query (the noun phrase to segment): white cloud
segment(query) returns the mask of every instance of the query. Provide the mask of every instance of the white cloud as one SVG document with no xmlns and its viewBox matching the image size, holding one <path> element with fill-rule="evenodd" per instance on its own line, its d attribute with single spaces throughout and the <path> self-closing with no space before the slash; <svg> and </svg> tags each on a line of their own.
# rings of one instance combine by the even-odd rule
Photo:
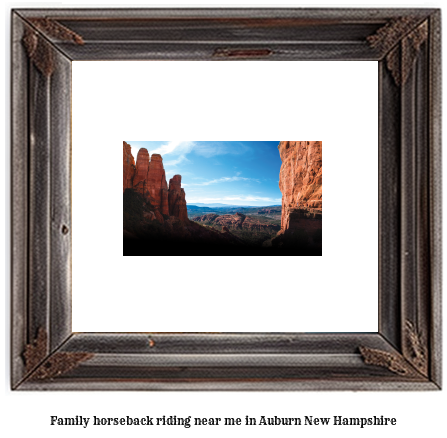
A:
<svg viewBox="0 0 447 438">
<path fill-rule="evenodd" d="M 250 147 L 242 143 L 232 142 L 229 144 L 218 142 L 202 143 L 198 144 L 193 141 L 171 141 L 154 149 L 148 149 L 149 154 L 160 154 L 164 160 L 170 155 L 172 159 L 168 161 L 164 161 L 165 166 L 169 166 L 174 167 L 185 161 L 190 161 L 185 157 L 193 151 L 199 155 L 208 158 L 218 155 L 223 155 L 228 154 L 239 155 L 247 152 L 251 150 Z M 138 150 L 143 146 L 132 146 L 132 153 L 136 161 Z"/>
<path fill-rule="evenodd" d="M 228 182 L 241 181 L 253 181 L 259 183 L 261 182 L 258 179 L 248 178 L 237 176 L 233 176 L 235 177 L 224 177 L 217 179 L 207 181 L 200 183 L 194 183 L 190 185 L 201 186 L 205 186 L 213 184 Z"/>
<path fill-rule="evenodd" d="M 188 162 L 190 162 L 191 161 L 187 159 L 185 155 L 180 155 L 177 159 L 164 162 L 165 167 L 166 166 L 170 166 L 174 167 L 179 164 L 185 161 Z"/>
<path fill-rule="evenodd" d="M 197 154 L 209 158 L 218 155 L 222 155 L 229 154 L 238 155 L 243 154 L 252 150 L 251 146 L 238 142 L 230 142 L 230 144 L 225 143 L 221 142 L 212 142 L 208 143 L 195 145 L 194 150 Z"/>
<path fill-rule="evenodd" d="M 188 141 L 171 141 L 166 144 L 154 149 L 149 149 L 147 148 L 150 155 L 155 154 L 160 154 L 165 160 L 165 156 L 171 155 L 176 157 L 163 163 L 166 166 L 170 166 L 174 167 L 184 161 L 190 161 L 185 157 L 194 149 L 194 142 Z M 138 151 L 143 146 L 131 146 L 132 154 L 136 162 Z"/>
<path fill-rule="evenodd" d="M 181 156 L 185 155 L 191 152 L 194 147 L 194 142 L 190 141 L 170 141 L 170 142 L 155 149 L 150 151 L 151 154 L 159 154 L 163 156 L 171 154 L 175 154 Z"/>
</svg>

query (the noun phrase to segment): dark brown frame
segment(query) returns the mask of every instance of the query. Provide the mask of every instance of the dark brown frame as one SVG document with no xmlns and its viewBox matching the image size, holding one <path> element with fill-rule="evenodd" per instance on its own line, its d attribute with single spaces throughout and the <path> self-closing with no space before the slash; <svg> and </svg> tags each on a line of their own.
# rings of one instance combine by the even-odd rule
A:
<svg viewBox="0 0 447 438">
<path fill-rule="evenodd" d="M 441 62 L 440 9 L 174 9 L 94 10 L 24 9 L 12 11 L 12 368 L 11 385 L 13 389 L 156 390 L 190 389 L 261 390 L 425 390 L 441 388 Z M 379 333 L 247 333 L 71 333 L 71 213 L 70 198 L 71 110 L 71 60 L 104 60 L 155 59 L 215 61 L 248 60 L 378 60 L 379 88 L 379 257 Z"/>
</svg>

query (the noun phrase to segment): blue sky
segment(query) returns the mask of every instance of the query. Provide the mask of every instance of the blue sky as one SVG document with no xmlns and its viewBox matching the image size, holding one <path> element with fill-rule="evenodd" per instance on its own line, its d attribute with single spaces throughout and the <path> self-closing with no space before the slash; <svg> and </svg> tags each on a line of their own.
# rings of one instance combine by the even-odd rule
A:
<svg viewBox="0 0 447 438">
<path fill-rule="evenodd" d="M 280 205 L 282 196 L 278 186 L 281 161 L 278 150 L 279 141 L 233 141 L 229 142 L 221 141 L 125 141 L 132 146 L 132 153 L 136 161 L 138 150 L 142 147 L 146 148 L 150 155 L 157 153 L 162 156 L 168 184 L 170 179 L 176 174 L 182 175 L 182 186 L 185 190 L 187 203 L 218 203 L 236 205 L 248 205 L 257 206 Z"/>
</svg>

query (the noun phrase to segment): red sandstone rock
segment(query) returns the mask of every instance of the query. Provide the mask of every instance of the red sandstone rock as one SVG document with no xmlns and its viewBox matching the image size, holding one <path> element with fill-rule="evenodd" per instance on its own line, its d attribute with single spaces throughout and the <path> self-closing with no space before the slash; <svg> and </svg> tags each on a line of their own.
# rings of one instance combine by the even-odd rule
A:
<svg viewBox="0 0 447 438">
<path fill-rule="evenodd" d="M 135 172 L 135 162 L 131 152 L 131 146 L 125 142 L 123 142 L 123 191 L 128 188 L 132 188 L 133 180 Z"/>
<path fill-rule="evenodd" d="M 161 209 L 162 214 L 169 215 L 169 194 L 168 190 L 163 188 L 161 191 Z"/>
<path fill-rule="evenodd" d="M 289 215 L 292 210 L 300 209 L 307 210 L 312 209 L 317 214 L 319 213 L 321 219 L 322 203 L 322 141 L 281 141 L 278 147 L 282 162 L 279 185 L 282 195 L 282 229 L 288 229 L 290 225 L 290 220 Z"/>
<path fill-rule="evenodd" d="M 168 199 L 169 207 L 169 215 L 172 216 L 177 217 L 181 220 L 188 221 L 187 210 L 187 204 L 185 198 L 185 191 L 181 187 L 181 175 L 176 175 L 170 180 L 169 187 Z"/>
<path fill-rule="evenodd" d="M 136 166 L 131 152 L 131 146 L 124 142 L 123 149 L 123 162 L 124 166 L 123 181 L 123 191 L 127 188 L 132 188 L 139 193 L 143 195 L 146 200 L 150 202 L 155 209 L 156 219 L 161 223 L 165 222 L 162 215 L 168 215 L 176 217 L 184 221 L 188 220 L 185 196 L 185 191 L 181 187 L 181 175 L 175 175 L 170 181 L 169 190 L 167 185 L 165 172 L 161 155 L 153 154 L 151 158 L 146 148 L 141 148 L 138 152 Z"/>
<path fill-rule="evenodd" d="M 162 215 L 159 210 L 155 210 L 155 214 L 156 220 L 162 224 L 164 223 L 164 219 Z"/>
<path fill-rule="evenodd" d="M 285 221 L 284 225 L 283 230 L 287 231 L 290 230 L 296 230 L 300 229 L 304 230 L 308 233 L 316 231 L 321 230 L 322 226 L 322 214 L 320 209 L 299 209 L 289 208 L 287 213 L 285 217 Z"/>
<path fill-rule="evenodd" d="M 260 231 L 275 232 L 280 230 L 280 226 L 279 225 L 264 223 L 262 222 L 258 219 L 254 217 L 247 216 L 242 225 L 242 228 L 247 230 L 254 231 Z"/>
<path fill-rule="evenodd" d="M 203 222 L 221 226 L 226 229 L 240 229 L 254 231 L 275 232 L 279 230 L 281 226 L 263 222 L 256 218 L 250 216 L 246 216 L 240 213 L 237 213 L 233 215 L 219 215 L 210 213 L 202 216 L 194 217 L 192 220 L 196 222 Z"/>
<path fill-rule="evenodd" d="M 167 190 L 167 186 L 164 168 L 161 155 L 157 154 L 153 154 L 150 160 L 148 169 L 147 178 L 148 196 L 153 206 L 161 210 L 162 210 L 163 193 L 162 192 L 163 190 Z"/>
<path fill-rule="evenodd" d="M 149 166 L 149 154 L 146 148 L 140 148 L 138 152 L 137 158 L 135 175 L 133 181 L 133 189 L 140 193 L 146 198 L 148 194 L 147 175 Z"/>
<path fill-rule="evenodd" d="M 213 222 L 219 215 L 212 213 L 210 213 L 200 216 L 195 217 L 191 220 L 198 222 Z"/>
<path fill-rule="evenodd" d="M 220 225 L 224 225 L 230 228 L 242 228 L 246 218 L 246 216 L 238 212 L 233 215 L 222 215 L 215 219 L 215 222 Z"/>
<path fill-rule="evenodd" d="M 148 220 L 152 220 L 151 221 L 156 219 L 156 217 L 155 213 L 151 211 L 152 212 L 145 212 L 147 211 L 143 212 L 143 217 Z"/>
<path fill-rule="evenodd" d="M 175 175 L 174 177 L 170 179 L 169 186 L 169 191 L 180 191 L 181 189 L 181 175 Z"/>
</svg>

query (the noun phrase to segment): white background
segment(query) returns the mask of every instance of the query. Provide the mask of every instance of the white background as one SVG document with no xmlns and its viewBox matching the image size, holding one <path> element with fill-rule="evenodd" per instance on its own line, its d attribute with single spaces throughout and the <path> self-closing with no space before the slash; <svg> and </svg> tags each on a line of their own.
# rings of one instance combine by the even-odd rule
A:
<svg viewBox="0 0 447 438">
<path fill-rule="evenodd" d="M 159 415 L 228 416 L 262 415 L 297 416 L 309 415 L 318 416 L 342 415 L 351 417 L 378 415 L 393 416 L 397 418 L 398 426 L 385 428 L 368 428 L 360 430 L 356 427 L 348 428 L 275 428 L 269 427 L 250 429 L 240 428 L 229 431 L 234 436 L 283 436 L 324 437 L 328 436 L 348 438 L 361 436 L 365 437 L 426 436 L 445 436 L 447 431 L 445 420 L 446 392 L 384 392 L 288 393 L 275 392 L 261 393 L 225 393 L 213 392 L 185 393 L 171 392 L 167 393 L 103 392 L 84 393 L 68 392 L 33 393 L 11 392 L 9 388 L 9 346 L 10 328 L 9 305 L 9 213 L 7 208 L 5 215 L 0 216 L 7 244 L 2 256 L 6 261 L 1 266 L 5 287 L 4 307 L 2 312 L 4 335 L 2 339 L 2 378 L 3 384 L 0 409 L 1 415 L 0 430 L 4 436 L 21 436 L 29 435 L 51 437 L 105 436 L 110 437 L 120 437 L 125 434 L 133 437 L 162 436 L 212 436 L 219 437 L 228 436 L 227 428 L 210 429 L 159 429 L 155 430 L 124 428 L 103 429 L 57 428 L 49 426 L 49 415 L 68 416 L 82 415 L 87 416 Z M 5 41 L 2 68 L 4 82 L 5 116 L 0 121 L 6 134 L 4 144 L 9 144 L 9 107 L 8 96 L 9 78 L 6 70 L 9 65 L 9 8 L 14 7 L 41 7 L 70 6 L 74 4 L 48 3 L 15 3 L 7 3 L 3 16 Z M 385 1 L 379 1 L 373 5 L 365 2 L 358 2 L 349 6 L 418 6 L 441 7 L 441 2 L 427 3 L 395 0 L 392 5 Z M 5 149 L 5 192 L 6 203 L 9 198 L 9 150 Z M 327 1 L 317 6 L 332 6 L 338 3 Z M 260 3 L 246 0 L 244 5 L 260 5 Z M 307 6 L 299 3 L 284 4 L 284 6 Z M 150 5 L 150 1 L 146 0 L 143 4 Z M 202 5 L 213 3 L 209 0 Z"/>
<path fill-rule="evenodd" d="M 274 332 L 376 332 L 378 327 L 378 113 L 377 62 L 187 62 L 75 62 L 73 66 L 73 175 L 72 179 L 73 203 L 73 331 Z M 279 140 L 323 140 L 324 184 L 323 257 L 174 257 L 122 257 L 122 140 Z"/>
</svg>

